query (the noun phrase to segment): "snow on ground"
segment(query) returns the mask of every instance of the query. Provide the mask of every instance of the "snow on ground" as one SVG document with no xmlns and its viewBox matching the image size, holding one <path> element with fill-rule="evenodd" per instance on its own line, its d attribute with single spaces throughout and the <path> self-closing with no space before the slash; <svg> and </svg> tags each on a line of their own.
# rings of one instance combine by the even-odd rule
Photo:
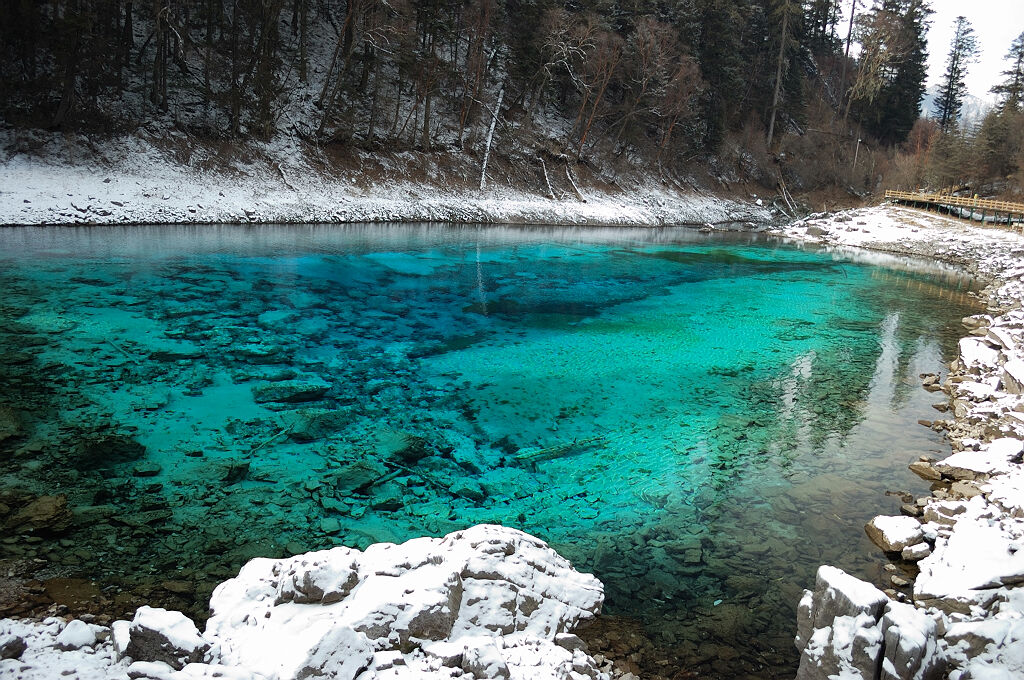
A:
<svg viewBox="0 0 1024 680">
<path fill-rule="evenodd" d="M 286 138 L 260 146 L 261 161 L 236 157 L 228 163 L 211 158 L 207 150 L 180 142 L 188 151 L 165 151 L 137 136 L 105 143 L 90 154 L 84 141 L 64 144 L 49 138 L 41 152 L 14 152 L 0 160 L 0 225 L 222 223 L 284 223 L 439 222 L 648 226 L 740 222 L 768 222 L 772 214 L 760 206 L 676 189 L 653 180 L 611 194 L 582 187 L 585 202 L 570 192 L 549 200 L 539 181 L 534 191 L 514 187 L 492 164 L 486 191 L 454 188 L 478 183 L 478 177 L 447 177 L 440 167 L 427 167 L 428 178 L 366 183 L 371 173 L 355 169 L 337 175 L 327 169 L 327 162 Z M 384 160 L 390 176 L 402 176 L 402 155 Z M 424 157 L 406 153 L 409 168 L 415 168 Z M 18 148 L 16 143 L 0 137 L 0 148 Z M 381 158 L 367 155 L 365 164 L 377 166 Z"/>
<path fill-rule="evenodd" d="M 868 536 L 895 561 L 885 614 L 864 615 L 827 566 L 822 568 L 815 591 L 805 591 L 798 616 L 801 631 L 796 640 L 802 654 L 798 680 L 823 680 L 829 677 L 913 680 L 987 678 L 1006 680 L 1024 677 L 1024 367 L 1024 235 L 1002 227 L 987 227 L 910 209 L 882 206 L 838 214 L 813 216 L 778 230 L 788 236 L 839 248 L 856 247 L 924 257 L 945 262 L 976 275 L 989 285 L 981 294 L 988 299 L 989 313 L 963 319 L 967 335 L 959 344 L 960 354 L 940 387 L 948 401 L 948 419 L 932 422 L 945 430 L 954 452 L 943 461 L 918 460 L 910 468 L 933 483 L 932 494 L 904 507 L 905 517 L 875 517 L 867 528 Z"/>
</svg>

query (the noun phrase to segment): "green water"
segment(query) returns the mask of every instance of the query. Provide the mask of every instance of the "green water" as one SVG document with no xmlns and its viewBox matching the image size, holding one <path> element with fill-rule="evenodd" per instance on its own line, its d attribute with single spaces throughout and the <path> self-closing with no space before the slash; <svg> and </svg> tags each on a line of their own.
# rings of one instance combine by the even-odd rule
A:
<svg viewBox="0 0 1024 680">
<path fill-rule="evenodd" d="M 199 607 L 210 588 L 250 557 L 440 534 L 482 521 L 507 524 L 537 535 L 607 584 L 607 612 L 644 623 L 663 668 L 697 670 L 707 677 L 767 677 L 792 673 L 795 601 L 822 561 L 880 581 L 879 563 L 861 528 L 874 513 L 897 511 L 900 500 L 885 491 L 926 489 L 904 469 L 916 456 L 943 450 L 942 438 L 916 421 L 938 417 L 918 377 L 952 360 L 961 317 L 977 311 L 962 279 L 896 261 L 886 267 L 746 236 L 709 236 L 688 230 L 528 229 L 386 225 L 370 227 L 206 227 L 0 230 L 0 452 L 4 487 L 67 495 L 82 520 L 65 533 L 30 545 L 8 540 L 5 546 L 105 583 L 173 579 L 199 584 L 194 596 L 155 591 L 172 605 Z"/>
</svg>

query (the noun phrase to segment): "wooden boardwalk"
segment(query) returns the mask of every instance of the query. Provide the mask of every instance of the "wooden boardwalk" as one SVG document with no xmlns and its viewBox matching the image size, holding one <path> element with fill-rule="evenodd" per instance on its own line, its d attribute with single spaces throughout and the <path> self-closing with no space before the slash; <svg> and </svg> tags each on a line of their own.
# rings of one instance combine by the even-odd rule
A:
<svg viewBox="0 0 1024 680">
<path fill-rule="evenodd" d="M 965 197 L 942 193 L 927 193 L 886 190 L 885 199 L 898 203 L 942 211 L 965 218 L 1009 225 L 1024 224 L 1024 204 L 973 197 Z M 969 214 L 963 214 L 969 209 Z"/>
</svg>

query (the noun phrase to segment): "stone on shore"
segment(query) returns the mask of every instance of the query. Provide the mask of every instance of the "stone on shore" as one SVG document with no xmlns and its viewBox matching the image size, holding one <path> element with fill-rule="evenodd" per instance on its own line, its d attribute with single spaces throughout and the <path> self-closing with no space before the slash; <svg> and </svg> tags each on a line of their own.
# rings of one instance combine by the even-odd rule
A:
<svg viewBox="0 0 1024 680">
<path fill-rule="evenodd" d="M 75 619 L 68 623 L 56 638 L 54 646 L 58 649 L 66 651 L 78 649 L 85 647 L 92 646 L 96 641 L 96 634 L 90 625 L 80 620 Z"/>
<path fill-rule="evenodd" d="M 869 521 L 865 528 L 867 534 L 872 541 L 885 552 L 899 552 L 910 546 L 921 542 L 924 535 L 919 521 L 915 517 L 903 516 L 889 516 L 879 515 Z"/>
<path fill-rule="evenodd" d="M 937 641 L 937 625 L 933 617 L 911 605 L 890 601 L 882 591 L 833 567 L 819 567 L 815 590 L 806 592 L 798 608 L 798 632 L 796 644 L 801 653 L 797 680 L 827 680 L 838 677 L 848 680 L 937 680 L 945 670 L 946 660 Z"/>
<path fill-rule="evenodd" d="M 796 680 L 826 680 L 831 676 L 840 675 L 845 678 L 874 678 L 883 641 L 882 634 L 877 625 L 888 599 L 882 591 L 834 567 L 823 566 L 818 569 L 814 591 L 805 591 L 798 607 L 798 631 L 795 643 L 802 654 Z"/>
<path fill-rule="evenodd" d="M 128 629 L 128 639 L 123 653 L 137 661 L 162 662 L 177 670 L 182 669 L 186 664 L 202 662 L 211 645 L 199 632 L 194 623 L 180 612 L 146 606 L 142 606 L 137 611 Z"/>
<path fill-rule="evenodd" d="M 517 675 L 554 675 L 559 662 L 578 654 L 556 646 L 555 636 L 570 632 L 578 621 L 596 616 L 604 599 L 601 584 L 594 577 L 576 572 L 571 565 L 540 541 L 514 529 L 482 525 L 438 539 L 420 538 L 398 545 L 377 543 L 363 552 L 341 547 L 280 560 L 256 559 L 245 565 L 237 576 L 214 590 L 206 637 L 219 643 L 223 652 L 222 663 L 258 669 L 280 680 L 318 675 L 350 680 L 365 671 L 374 674 L 377 662 L 386 665 L 389 678 L 416 678 L 438 672 L 431 664 L 481 671 L 479 677 L 507 677 L 513 668 Z M 432 655 L 440 643 L 456 642 L 461 653 Z M 599 677 L 596 664 L 586 655 L 582 676 Z M 404 656 L 401 664 L 395 663 L 395 655 Z"/>
<path fill-rule="evenodd" d="M 1024 442 L 1017 438 L 1003 437 L 992 441 L 978 451 L 966 450 L 958 452 L 934 465 L 935 469 L 943 475 L 956 480 L 984 480 L 995 474 L 1007 471 L 1011 464 L 1019 462 L 1021 454 L 1024 449 Z"/>
<path fill-rule="evenodd" d="M 1005 363 L 1003 367 L 1002 385 L 1004 390 L 1010 394 L 1019 395 L 1024 394 L 1024 360 L 1014 358 Z"/>
<path fill-rule="evenodd" d="M 881 666 L 881 680 L 931 680 L 941 677 L 945 669 L 946 660 L 939 648 L 937 638 L 937 626 L 934 619 L 912 605 L 898 602 L 888 602 L 880 626 L 883 633 L 883 658 Z"/>
<path fill-rule="evenodd" d="M 18 659 L 27 648 L 25 640 L 20 636 L 13 634 L 0 635 L 0 660 L 5 659 Z"/>
<path fill-rule="evenodd" d="M 998 363 L 999 351 L 991 346 L 986 339 L 975 337 L 969 337 L 959 340 L 960 359 L 969 372 L 976 374 L 985 366 L 992 366 Z"/>
</svg>

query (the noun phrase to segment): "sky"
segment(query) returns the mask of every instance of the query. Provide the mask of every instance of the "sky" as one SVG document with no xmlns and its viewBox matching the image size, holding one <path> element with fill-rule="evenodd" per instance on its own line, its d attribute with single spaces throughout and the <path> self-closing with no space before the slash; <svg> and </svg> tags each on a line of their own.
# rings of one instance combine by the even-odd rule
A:
<svg viewBox="0 0 1024 680">
<path fill-rule="evenodd" d="M 969 66 L 966 82 L 969 91 L 972 95 L 985 99 L 993 98 L 989 91 L 992 86 L 1002 81 L 1001 72 L 1009 67 L 1009 62 L 1004 59 L 1012 41 L 1024 31 L 1024 0 L 930 0 L 933 11 L 931 27 L 928 32 L 929 52 L 927 86 L 938 85 L 944 71 L 954 32 L 954 23 L 957 16 L 965 16 L 973 28 L 981 51 L 978 62 Z"/>
</svg>

